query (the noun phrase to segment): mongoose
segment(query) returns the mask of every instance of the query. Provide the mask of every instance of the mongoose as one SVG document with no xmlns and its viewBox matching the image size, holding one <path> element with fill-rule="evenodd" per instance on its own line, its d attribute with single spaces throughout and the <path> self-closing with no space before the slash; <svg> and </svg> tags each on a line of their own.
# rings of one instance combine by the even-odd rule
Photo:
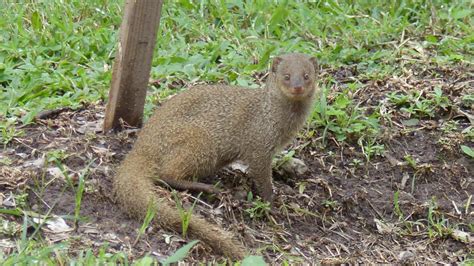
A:
<svg viewBox="0 0 474 266">
<path fill-rule="evenodd" d="M 166 228 L 181 231 L 181 218 L 173 202 L 159 198 L 153 187 L 163 181 L 172 187 L 177 188 L 211 192 L 216 191 L 212 185 L 197 182 L 194 180 L 213 174 L 222 167 L 236 160 L 241 160 L 248 164 L 248 175 L 253 181 L 258 194 L 265 200 L 271 201 L 273 192 L 271 163 L 273 155 L 291 140 L 304 123 L 311 108 L 316 89 L 315 84 L 317 69 L 316 59 L 303 54 L 295 53 L 275 57 L 264 89 L 252 89 L 235 86 L 214 85 L 194 87 L 170 99 L 157 109 L 141 131 L 133 148 L 119 168 L 114 183 L 114 190 L 119 203 L 131 214 L 143 218 L 151 201 L 157 209 L 155 221 Z M 242 259 L 246 251 L 243 245 L 234 239 L 229 233 L 194 214 L 189 224 L 188 231 L 191 236 L 202 240 L 211 246 L 216 252 L 235 259 Z"/>
</svg>

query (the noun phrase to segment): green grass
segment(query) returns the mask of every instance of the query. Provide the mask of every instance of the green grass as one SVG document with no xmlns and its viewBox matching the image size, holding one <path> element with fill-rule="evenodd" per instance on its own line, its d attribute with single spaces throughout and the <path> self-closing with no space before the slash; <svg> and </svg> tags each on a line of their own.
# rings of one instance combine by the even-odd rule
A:
<svg viewBox="0 0 474 266">
<path fill-rule="evenodd" d="M 373 136 L 377 134 L 379 126 L 378 123 L 378 115 L 375 111 L 371 114 L 367 114 L 365 108 L 360 106 L 349 96 L 351 91 L 352 93 L 359 87 L 355 86 L 338 93 L 337 95 L 330 105 L 327 100 L 328 89 L 323 87 L 323 92 L 320 99 L 316 103 L 311 118 L 311 126 L 315 129 L 322 129 L 323 143 L 326 145 L 328 133 L 330 133 L 335 136 L 338 141 L 343 141 L 347 139 L 352 140 L 358 140 L 362 136 Z"/>
<path fill-rule="evenodd" d="M 104 5 L 96 1 L 70 1 L 66 3 L 58 1 L 44 1 L 40 3 L 36 1 L 23 1 L 19 3 L 15 1 L 2 1 L 0 5 L 1 10 L 9 10 L 0 19 L 0 26 L 2 30 L 0 34 L 0 81 L 2 92 L 0 99 L 0 114 L 10 117 L 21 118 L 22 123 L 28 123 L 38 111 L 45 109 L 52 109 L 61 106 L 79 107 L 82 102 L 92 102 L 105 98 L 111 73 L 107 68 L 110 64 L 115 45 L 116 25 L 120 24 L 120 3 Z"/>
<path fill-rule="evenodd" d="M 383 1 L 358 1 L 354 3 L 343 1 L 330 1 L 311 3 L 300 3 L 292 1 L 230 1 L 226 5 L 221 1 L 204 1 L 199 3 L 183 0 L 164 3 L 157 47 L 153 61 L 152 79 L 161 81 L 153 88 L 154 96 L 150 94 L 149 101 L 174 92 L 169 90 L 169 85 L 178 80 L 215 82 L 222 81 L 233 84 L 250 85 L 254 84 L 252 73 L 266 71 L 270 55 L 291 51 L 300 51 L 318 56 L 325 67 L 335 68 L 340 66 L 353 65 L 368 78 L 381 78 L 399 71 L 397 64 L 401 59 L 425 60 L 430 63 L 447 65 L 461 62 L 472 63 L 472 57 L 474 34 L 472 30 L 472 3 L 468 1 L 455 1 L 449 4 L 442 1 L 393 1 L 390 5 Z M 99 1 L 53 1 L 1 1 L 0 6 L 1 10 L 9 10 L 0 17 L 0 81 L 0 116 L 24 123 L 29 123 L 38 111 L 66 106 L 77 108 L 84 102 L 97 102 L 105 99 L 111 76 L 111 69 L 122 12 L 122 1 L 105 0 Z M 3 141 L 8 141 L 13 134 L 9 129 L 12 123 L 2 119 Z M 425 49 L 425 53 L 420 53 L 419 47 Z M 147 104 L 147 113 L 153 107 Z M 431 19 L 432 11 L 437 16 Z"/>
<path fill-rule="evenodd" d="M 47 245 L 49 244 L 33 241 L 29 241 L 27 246 L 21 252 L 12 254 L 7 257 L 0 253 L 0 261 L 4 266 L 17 265 L 27 265 L 41 263 L 41 265 L 90 265 L 114 265 L 118 264 L 125 265 L 129 265 L 128 259 L 126 254 L 122 252 L 119 252 L 115 254 L 107 253 L 103 247 L 95 254 L 91 249 L 77 252 L 80 254 L 72 258 L 68 253 L 68 246 L 64 244 Z M 145 256 L 134 263 L 139 265 L 143 262 L 153 260 L 150 256 Z"/>
<path fill-rule="evenodd" d="M 178 209 L 181 220 L 182 230 L 182 236 L 185 237 L 187 236 L 187 233 L 189 225 L 193 212 L 194 207 L 197 202 L 197 200 L 201 195 L 201 193 L 199 193 L 197 199 L 193 202 L 192 206 L 187 209 L 183 206 L 182 200 L 180 200 L 177 191 L 173 190 L 173 192 L 172 192 L 176 205 L 177 209 Z"/>
<path fill-rule="evenodd" d="M 149 227 L 152 221 L 155 217 L 156 213 L 156 204 L 154 201 L 150 201 L 149 205 L 148 203 L 147 211 L 141 226 L 139 230 L 136 238 L 133 244 L 134 245 L 136 245 L 141 237 L 145 234 L 145 230 Z"/>
<path fill-rule="evenodd" d="M 262 200 L 261 198 L 257 197 L 258 198 L 253 198 L 253 196 L 249 196 L 247 200 L 251 201 L 252 207 L 250 207 L 244 210 L 248 215 L 251 219 L 260 219 L 266 217 L 268 217 L 269 212 L 270 214 L 271 208 L 270 203 Z"/>
<path fill-rule="evenodd" d="M 448 97 L 444 96 L 440 87 L 435 87 L 432 93 L 429 92 L 424 94 L 418 90 L 414 90 L 407 93 L 391 92 L 388 96 L 389 101 L 393 104 L 398 108 L 409 117 L 414 116 L 421 118 L 426 117 L 435 117 L 435 115 L 448 110 L 446 109 L 452 105 Z"/>
</svg>

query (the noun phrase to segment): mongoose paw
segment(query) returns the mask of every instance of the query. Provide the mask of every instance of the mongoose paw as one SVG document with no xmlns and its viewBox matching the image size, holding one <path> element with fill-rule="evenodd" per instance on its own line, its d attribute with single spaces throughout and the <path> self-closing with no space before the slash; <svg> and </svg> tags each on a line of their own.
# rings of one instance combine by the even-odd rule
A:
<svg viewBox="0 0 474 266">
<path fill-rule="evenodd" d="M 221 193 L 221 190 L 220 189 L 213 186 L 210 186 L 210 191 L 209 189 L 208 193 L 212 193 L 217 194 L 217 195 Z"/>
<path fill-rule="evenodd" d="M 274 204 L 273 203 L 273 195 L 268 195 L 270 196 L 263 197 L 263 200 L 271 204 L 270 205 Z"/>
<path fill-rule="evenodd" d="M 267 195 L 269 194 L 260 194 L 259 197 L 260 197 L 262 201 L 267 202 L 271 205 L 269 206 L 273 205 L 273 195 L 271 194 Z"/>
<path fill-rule="evenodd" d="M 258 193 L 259 195 L 262 199 L 263 200 L 270 203 L 271 205 L 273 201 L 273 192 L 272 188 L 270 189 L 264 189 L 266 190 L 259 192 L 261 193 Z"/>
</svg>

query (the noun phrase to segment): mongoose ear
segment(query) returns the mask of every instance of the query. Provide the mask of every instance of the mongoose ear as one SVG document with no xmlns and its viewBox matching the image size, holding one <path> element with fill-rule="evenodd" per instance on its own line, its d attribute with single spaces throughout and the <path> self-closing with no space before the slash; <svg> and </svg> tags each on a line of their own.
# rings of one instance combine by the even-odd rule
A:
<svg viewBox="0 0 474 266">
<path fill-rule="evenodd" d="M 310 57 L 309 60 L 313 65 L 315 70 L 315 73 L 318 74 L 319 72 L 319 65 L 317 61 L 317 58 L 315 57 Z"/>
<path fill-rule="evenodd" d="M 273 60 L 271 70 L 274 73 L 276 73 L 278 66 L 281 62 L 283 59 L 280 57 L 275 57 Z"/>
</svg>

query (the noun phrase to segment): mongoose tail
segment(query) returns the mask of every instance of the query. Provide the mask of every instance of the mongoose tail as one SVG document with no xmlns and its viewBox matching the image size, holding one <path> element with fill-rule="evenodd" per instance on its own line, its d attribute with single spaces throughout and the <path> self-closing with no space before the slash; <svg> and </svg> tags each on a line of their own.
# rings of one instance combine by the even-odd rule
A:
<svg viewBox="0 0 474 266">
<path fill-rule="evenodd" d="M 154 190 L 155 188 L 153 171 L 150 168 L 145 159 L 135 157 L 140 155 L 132 153 L 127 156 L 134 158 L 127 158 L 120 167 L 116 176 L 114 184 L 114 193 L 119 205 L 132 216 L 143 219 L 151 203 L 156 209 L 156 213 L 153 221 L 162 227 L 182 233 L 182 227 L 181 216 L 175 204 L 164 199 L 160 199 L 158 195 Z M 245 249 L 230 233 L 225 231 L 219 227 L 208 222 L 202 218 L 192 214 L 187 232 L 191 238 L 199 239 L 210 246 L 215 252 L 236 260 L 243 259 L 246 253 Z"/>
</svg>

